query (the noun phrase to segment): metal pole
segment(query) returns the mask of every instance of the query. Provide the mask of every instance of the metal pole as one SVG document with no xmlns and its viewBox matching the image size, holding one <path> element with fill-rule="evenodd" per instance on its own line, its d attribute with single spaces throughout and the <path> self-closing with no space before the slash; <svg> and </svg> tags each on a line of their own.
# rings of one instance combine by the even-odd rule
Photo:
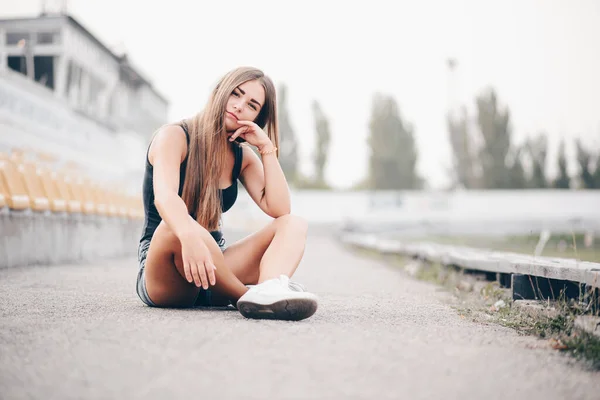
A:
<svg viewBox="0 0 600 400">
<path fill-rule="evenodd" d="M 21 39 L 18 43 L 18 47 L 22 48 L 22 53 L 25 59 L 26 63 L 26 71 L 27 75 L 30 79 L 35 80 L 33 52 L 31 47 L 30 40 L 25 39 Z"/>
</svg>

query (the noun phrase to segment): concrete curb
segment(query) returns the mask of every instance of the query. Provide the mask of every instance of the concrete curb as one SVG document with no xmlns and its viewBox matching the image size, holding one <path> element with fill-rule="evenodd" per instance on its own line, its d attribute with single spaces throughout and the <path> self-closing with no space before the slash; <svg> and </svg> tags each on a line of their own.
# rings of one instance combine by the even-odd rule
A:
<svg viewBox="0 0 600 400">
<path fill-rule="evenodd" d="M 573 259 L 529 256 L 522 254 L 439 244 L 428 242 L 408 243 L 371 234 L 344 233 L 339 237 L 343 243 L 357 247 L 372 250 L 382 254 L 397 254 L 433 263 L 457 267 L 469 272 L 481 272 L 500 282 L 501 286 L 511 288 L 513 293 L 513 300 L 526 300 L 555 299 L 561 296 L 568 298 L 577 298 L 581 301 L 591 303 L 594 308 L 600 308 L 600 263 L 584 262 Z"/>
</svg>

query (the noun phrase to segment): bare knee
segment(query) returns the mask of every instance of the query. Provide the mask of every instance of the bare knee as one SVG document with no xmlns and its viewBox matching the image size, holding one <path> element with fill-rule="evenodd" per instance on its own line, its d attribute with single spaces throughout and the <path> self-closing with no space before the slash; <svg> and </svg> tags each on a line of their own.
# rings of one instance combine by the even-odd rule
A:
<svg viewBox="0 0 600 400">
<path fill-rule="evenodd" d="M 180 246 L 179 238 L 175 235 L 174 231 L 163 221 L 161 221 L 155 231 L 153 235 L 153 239 L 160 241 L 164 245 L 168 246 L 170 248 L 176 248 Z"/>
<path fill-rule="evenodd" d="M 155 231 L 153 240 L 158 240 L 165 246 L 166 246 L 173 251 L 178 269 L 182 269 L 183 262 L 181 258 L 181 241 L 170 227 L 162 220 Z M 222 259 L 222 253 L 214 239 L 207 230 L 203 233 L 201 239 L 206 245 L 211 253 L 214 262 L 218 262 L 218 259 Z"/>
<path fill-rule="evenodd" d="M 292 231 L 300 236 L 305 237 L 307 233 L 308 229 L 308 222 L 302 217 L 292 214 L 287 214 L 282 216 L 281 216 L 276 219 L 276 223 L 281 225 Z"/>
</svg>

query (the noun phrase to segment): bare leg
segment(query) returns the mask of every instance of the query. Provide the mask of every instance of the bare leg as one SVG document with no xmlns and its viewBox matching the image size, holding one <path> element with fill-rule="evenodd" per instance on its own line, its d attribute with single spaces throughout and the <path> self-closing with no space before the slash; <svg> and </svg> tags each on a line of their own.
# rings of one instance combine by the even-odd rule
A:
<svg viewBox="0 0 600 400">
<path fill-rule="evenodd" d="M 291 215 L 285 215 L 277 219 L 256 233 L 235 244 L 225 251 L 225 258 L 228 264 L 234 267 L 242 281 L 260 284 L 250 290 L 238 300 L 237 306 L 241 314 L 247 318 L 262 319 L 302 320 L 311 316 L 316 312 L 318 305 L 317 297 L 310 292 L 292 290 L 288 287 L 286 279 L 274 279 L 284 275 L 291 277 L 297 268 L 304 253 L 307 230 L 307 223 L 301 218 Z"/>
<path fill-rule="evenodd" d="M 274 220 L 256 233 L 252 234 L 228 247 L 224 253 L 225 262 L 232 270 L 235 275 L 245 284 L 257 284 L 284 274 L 290 277 L 294 274 L 304 253 L 308 226 L 306 220 L 294 215 L 284 215 Z"/>
<path fill-rule="evenodd" d="M 146 279 L 146 285 L 150 299 L 159 306 L 172 307 L 192 307 L 201 289 L 186 280 L 181 255 L 181 245 L 179 240 L 169 227 L 163 221 L 158 226 L 153 236 L 148 252 L 145 269 Z M 210 288 L 236 301 L 248 290 L 244 285 L 227 266 L 223 254 L 211 235 L 205 231 L 204 243 L 208 246 L 216 268 L 216 285 Z"/>
</svg>

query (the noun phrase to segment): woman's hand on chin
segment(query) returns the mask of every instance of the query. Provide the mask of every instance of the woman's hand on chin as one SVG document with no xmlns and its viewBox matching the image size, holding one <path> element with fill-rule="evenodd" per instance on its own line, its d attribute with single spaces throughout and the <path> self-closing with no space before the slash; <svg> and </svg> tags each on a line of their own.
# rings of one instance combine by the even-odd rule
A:
<svg viewBox="0 0 600 400">
<path fill-rule="evenodd" d="M 267 134 L 255 123 L 251 121 L 238 120 L 237 123 L 242 126 L 235 131 L 229 138 L 229 141 L 234 141 L 237 137 L 241 137 L 243 139 L 248 143 L 256 147 L 260 150 L 261 152 L 263 148 L 273 145 Z"/>
</svg>

